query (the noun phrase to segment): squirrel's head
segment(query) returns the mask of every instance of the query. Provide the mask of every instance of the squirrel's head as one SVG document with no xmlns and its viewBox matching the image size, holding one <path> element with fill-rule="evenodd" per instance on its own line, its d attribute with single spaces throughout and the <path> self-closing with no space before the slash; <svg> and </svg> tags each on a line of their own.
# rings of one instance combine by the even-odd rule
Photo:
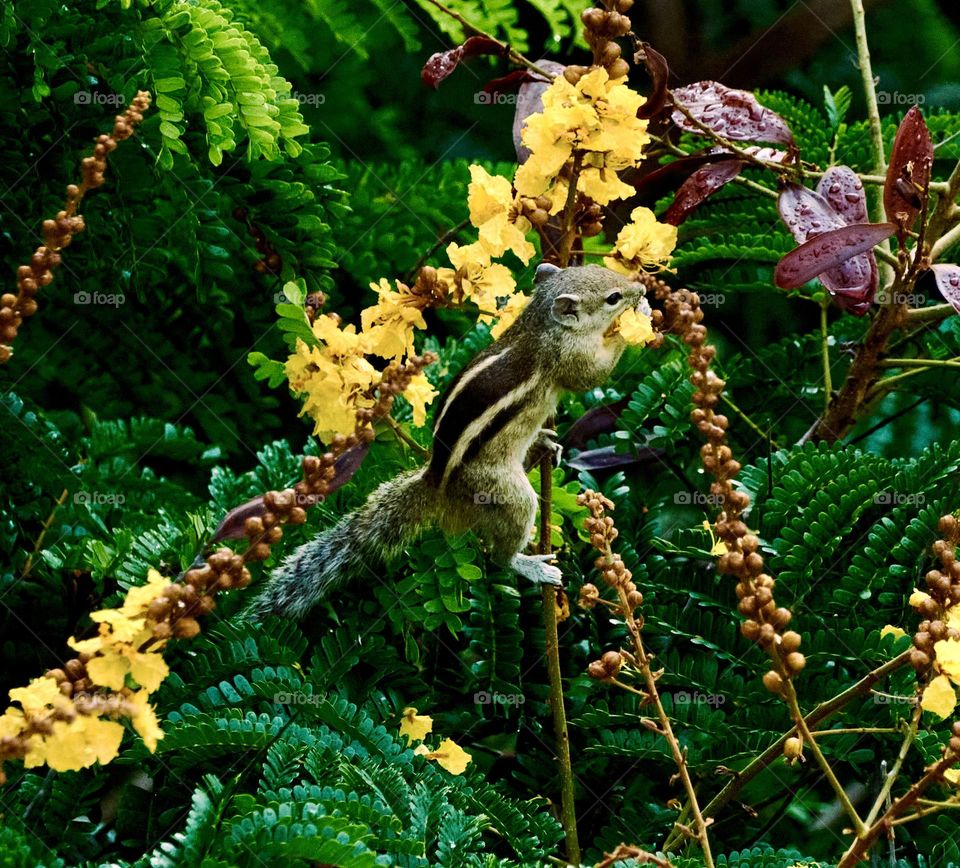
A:
<svg viewBox="0 0 960 868">
<path fill-rule="evenodd" d="M 604 267 L 591 265 L 561 269 L 555 265 L 541 264 L 536 271 L 534 296 L 542 310 L 547 313 L 551 321 L 572 332 L 587 335 L 602 335 L 612 340 L 608 335 L 618 317 L 628 308 L 639 308 L 649 314 L 649 308 L 644 297 L 644 286 Z"/>
</svg>

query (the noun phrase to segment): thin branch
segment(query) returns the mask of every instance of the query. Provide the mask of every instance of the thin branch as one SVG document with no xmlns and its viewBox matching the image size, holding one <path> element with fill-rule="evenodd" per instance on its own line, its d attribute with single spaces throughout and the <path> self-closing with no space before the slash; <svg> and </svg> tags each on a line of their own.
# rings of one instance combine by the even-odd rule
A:
<svg viewBox="0 0 960 868">
<path fill-rule="evenodd" d="M 821 333 L 821 350 L 824 380 L 824 395 L 825 407 L 824 412 L 828 411 L 833 391 L 830 360 L 829 349 L 828 315 L 829 299 L 825 298 L 821 304 L 821 315 L 820 319 Z"/>
</svg>

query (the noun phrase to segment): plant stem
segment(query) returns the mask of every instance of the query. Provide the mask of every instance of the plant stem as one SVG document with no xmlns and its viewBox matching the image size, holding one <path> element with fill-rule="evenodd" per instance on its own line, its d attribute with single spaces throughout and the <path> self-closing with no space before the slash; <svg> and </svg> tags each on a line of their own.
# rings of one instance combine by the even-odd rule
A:
<svg viewBox="0 0 960 868">
<path fill-rule="evenodd" d="M 888 358 L 878 362 L 879 367 L 927 368 L 934 367 L 944 367 L 953 368 L 960 367 L 960 360 L 953 359 L 947 360 L 915 358 Z"/>
<path fill-rule="evenodd" d="M 867 694 L 876 683 L 908 663 L 911 651 L 907 650 L 869 673 L 849 688 L 817 706 L 804 717 L 807 727 L 814 727 L 842 709 L 856 698 Z M 747 765 L 742 771 L 734 773 L 731 779 L 703 810 L 703 817 L 715 817 L 727 804 L 739 795 L 742 789 L 782 755 L 785 742 L 796 731 L 792 728 Z M 668 837 L 662 849 L 665 853 L 673 850 L 682 836 L 674 829 Z"/>
<path fill-rule="evenodd" d="M 761 437 L 775 450 L 779 450 L 782 447 L 770 436 L 769 431 L 764 431 L 731 399 L 725 391 L 721 396 L 721 400 L 726 404 L 757 434 Z"/>
<path fill-rule="evenodd" d="M 941 320 L 957 313 L 956 309 L 951 304 L 940 304 L 921 308 L 911 309 L 906 312 L 906 324 L 911 326 L 924 324 Z"/>
<path fill-rule="evenodd" d="M 812 752 L 825 777 L 848 816 L 858 835 L 864 831 L 865 826 L 844 788 L 838 779 L 811 732 L 800 708 L 795 688 L 792 679 L 784 679 L 784 697 L 796 723 L 797 729 Z"/>
<path fill-rule="evenodd" d="M 68 489 L 65 488 L 55 503 L 50 513 L 43 524 L 34 546 L 27 558 L 20 576 L 21 579 L 28 577 L 31 572 L 35 562 L 35 557 L 39 553 L 46 535 L 49 529 L 52 524 L 57 512 L 64 503 L 68 495 Z"/>
<path fill-rule="evenodd" d="M 878 733 L 895 733 L 900 731 L 896 728 L 890 727 L 854 727 L 850 728 L 842 728 L 814 731 L 810 731 L 813 737 L 818 738 L 835 735 Z"/>
<path fill-rule="evenodd" d="M 550 82 L 555 78 L 555 74 L 548 72 L 540 67 L 503 41 L 496 38 L 475 26 L 460 14 L 437 0 L 427 0 L 431 4 L 450 17 L 457 21 L 469 32 L 490 40 L 498 44 L 509 59 L 518 64 L 524 66 L 545 77 Z"/>
<path fill-rule="evenodd" d="M 831 373 L 829 349 L 828 314 L 829 298 L 825 298 L 821 303 L 821 316 L 820 320 L 821 330 L 821 347 L 824 377 L 825 408 L 824 412 L 828 411 L 833 390 Z"/>
<path fill-rule="evenodd" d="M 578 191 L 577 186 L 583 158 L 583 151 L 575 151 L 561 223 L 561 239 L 557 254 L 559 260 L 557 264 L 562 268 L 567 267 L 572 249 L 577 235 L 574 219 Z"/>
<path fill-rule="evenodd" d="M 912 719 L 905 734 L 898 756 L 866 818 L 866 825 L 869 826 L 873 824 L 886 803 L 888 797 L 918 732 L 917 726 L 922 710 L 918 706 L 914 711 Z"/>
<path fill-rule="evenodd" d="M 407 274 L 406 282 L 412 284 L 416 279 L 418 273 L 429 258 L 455 238 L 458 234 L 470 225 L 469 216 L 448 230 L 436 240 L 432 246 L 424 252 Z"/>
<path fill-rule="evenodd" d="M 855 31 L 859 65 L 862 79 L 871 134 L 875 171 L 875 175 L 885 180 L 887 168 L 885 157 L 882 129 L 866 32 L 865 13 L 862 0 L 851 0 L 851 6 Z M 880 202 L 879 197 L 875 197 L 874 208 L 874 222 L 881 222 L 879 211 Z"/>
<path fill-rule="evenodd" d="M 561 822 L 564 830 L 567 862 L 573 865 L 580 865 L 580 851 L 578 838 L 575 799 L 568 730 L 565 714 L 562 678 L 560 664 L 557 613 L 557 588 L 545 583 L 542 587 L 542 605 L 545 630 L 545 649 L 550 687 L 550 697 L 561 789 Z M 551 552 L 550 523 L 552 496 L 552 454 L 548 449 L 540 462 L 540 553 L 547 554 Z"/>
<path fill-rule="evenodd" d="M 388 425 L 394 431 L 398 438 L 420 455 L 424 457 L 429 455 L 430 451 L 419 444 L 415 441 L 405 432 L 400 424 L 391 416 L 388 415 L 383 418 Z"/>
<path fill-rule="evenodd" d="M 857 836 L 838 864 L 837 868 L 851 868 L 863 861 L 874 841 L 890 827 L 896 818 L 918 801 L 920 796 L 927 788 L 943 779 L 943 772 L 956 763 L 960 756 L 948 750 L 945 756 L 929 768 L 921 779 L 913 784 L 905 794 L 895 801 L 879 819 Z"/>
</svg>

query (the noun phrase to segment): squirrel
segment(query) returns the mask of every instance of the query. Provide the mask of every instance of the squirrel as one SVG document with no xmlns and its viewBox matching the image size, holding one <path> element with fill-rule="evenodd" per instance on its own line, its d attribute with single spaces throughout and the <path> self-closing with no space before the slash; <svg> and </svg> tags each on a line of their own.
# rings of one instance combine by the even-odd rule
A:
<svg viewBox="0 0 960 868">
<path fill-rule="evenodd" d="M 297 620 L 345 581 L 386 561 L 431 524 L 452 535 L 472 528 L 491 552 L 493 559 L 533 582 L 561 585 L 560 569 L 546 562 L 555 556 L 524 554 L 535 519 L 538 498 L 524 471 L 524 458 L 536 443 L 560 450 L 543 426 L 554 413 L 562 391 L 581 392 L 601 385 L 613 370 L 627 345 L 616 329 L 617 318 L 630 306 L 649 312 L 642 285 L 596 264 L 563 269 L 546 263 L 538 266 L 532 298 L 513 324 L 495 342 L 477 355 L 449 384 L 435 411 L 433 449 L 428 463 L 379 485 L 360 508 L 346 515 L 332 527 L 298 548 L 275 569 L 262 592 L 245 613 L 256 620 L 272 613 Z"/>
</svg>

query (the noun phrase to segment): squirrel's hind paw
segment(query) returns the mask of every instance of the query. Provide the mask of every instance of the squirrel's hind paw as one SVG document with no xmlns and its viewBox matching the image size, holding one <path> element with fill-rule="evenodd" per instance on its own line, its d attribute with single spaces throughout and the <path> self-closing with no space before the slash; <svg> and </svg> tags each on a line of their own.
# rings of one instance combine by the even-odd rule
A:
<svg viewBox="0 0 960 868">
<path fill-rule="evenodd" d="M 533 556 L 517 553 L 511 560 L 510 567 L 518 574 L 535 584 L 549 584 L 562 588 L 562 574 L 559 568 L 543 561 L 554 558 L 554 555 L 537 555 Z"/>
</svg>

